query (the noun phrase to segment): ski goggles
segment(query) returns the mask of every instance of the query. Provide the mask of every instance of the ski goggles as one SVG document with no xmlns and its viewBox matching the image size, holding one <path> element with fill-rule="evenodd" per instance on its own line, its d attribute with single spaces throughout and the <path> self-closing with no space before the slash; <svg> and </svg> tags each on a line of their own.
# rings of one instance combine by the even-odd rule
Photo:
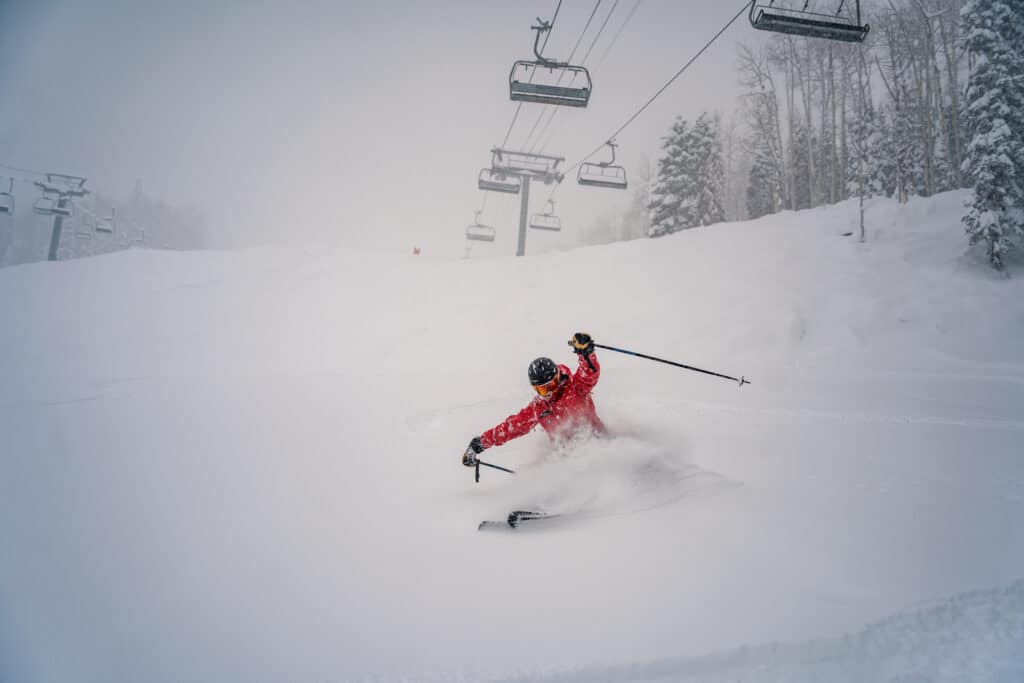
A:
<svg viewBox="0 0 1024 683">
<path fill-rule="evenodd" d="M 533 387 L 540 397 L 547 397 L 557 389 L 560 383 L 560 375 L 558 373 L 553 379 L 546 383 L 541 385 L 537 385 Z"/>
</svg>

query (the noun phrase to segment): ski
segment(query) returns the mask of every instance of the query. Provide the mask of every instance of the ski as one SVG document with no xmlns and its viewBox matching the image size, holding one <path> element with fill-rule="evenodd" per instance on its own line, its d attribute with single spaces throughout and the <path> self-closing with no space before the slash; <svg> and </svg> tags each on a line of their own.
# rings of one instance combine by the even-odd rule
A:
<svg viewBox="0 0 1024 683">
<path fill-rule="evenodd" d="M 477 530 L 496 529 L 515 529 L 527 522 L 533 522 L 541 520 L 548 520 L 560 517 L 558 514 L 550 514 L 537 511 L 518 510 L 510 512 L 505 521 L 489 520 L 481 521 Z"/>
</svg>

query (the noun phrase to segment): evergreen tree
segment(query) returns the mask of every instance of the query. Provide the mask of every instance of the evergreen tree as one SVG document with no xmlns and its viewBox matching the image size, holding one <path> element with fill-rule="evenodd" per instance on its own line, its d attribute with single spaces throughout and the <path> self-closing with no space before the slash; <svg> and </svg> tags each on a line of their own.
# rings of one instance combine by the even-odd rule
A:
<svg viewBox="0 0 1024 683">
<path fill-rule="evenodd" d="M 962 10 L 961 17 L 964 24 L 965 45 L 974 57 L 966 98 L 967 147 L 962 169 L 974 186 L 974 194 L 967 204 L 963 221 L 970 244 L 984 243 L 989 261 L 996 270 L 1004 269 L 1004 255 L 1016 246 L 1024 234 L 1024 92 L 1024 59 L 1019 50 L 1024 41 L 1024 26 L 1017 2 L 1010 0 L 969 0 Z"/>
<path fill-rule="evenodd" d="M 659 159 L 657 176 L 649 204 L 650 216 L 649 236 L 655 237 L 702 225 L 706 225 L 724 220 L 724 210 L 720 200 L 724 184 L 724 173 L 717 127 L 707 114 L 702 114 L 692 127 L 678 116 L 663 144 L 664 155 Z"/>
<path fill-rule="evenodd" d="M 710 225 L 725 220 L 725 212 L 720 198 L 724 196 L 725 179 L 719 128 L 715 120 L 704 112 L 697 120 L 691 132 L 694 155 L 696 182 L 695 186 L 696 200 L 694 204 L 693 225 Z"/>
<path fill-rule="evenodd" d="M 793 177 L 792 200 L 792 209 L 797 210 L 811 208 L 811 159 L 808 154 L 808 143 L 807 139 L 810 134 L 806 126 L 798 119 L 794 124 L 793 139 L 789 147 L 793 156 L 791 167 Z"/>
<path fill-rule="evenodd" d="M 898 172 L 896 159 L 892 151 L 895 145 L 895 130 L 888 118 L 885 110 L 881 109 L 867 135 L 868 162 L 867 167 L 867 196 L 879 196 L 892 197 L 896 194 L 898 182 L 897 174 Z"/>
<path fill-rule="evenodd" d="M 781 205 L 782 194 L 779 179 L 775 177 L 775 165 L 772 158 L 768 141 L 762 139 L 755 144 L 753 164 L 750 171 L 746 197 L 746 207 L 748 215 L 751 219 L 774 213 L 778 210 Z"/>
<path fill-rule="evenodd" d="M 680 217 L 684 214 L 683 202 L 691 190 L 683 173 L 686 165 L 684 145 L 689 130 L 687 122 L 681 117 L 677 117 L 672 126 L 668 135 L 664 137 L 662 147 L 664 154 L 658 161 L 658 167 L 649 205 L 649 237 L 655 237 L 671 233 L 688 226 L 679 224 Z"/>
</svg>

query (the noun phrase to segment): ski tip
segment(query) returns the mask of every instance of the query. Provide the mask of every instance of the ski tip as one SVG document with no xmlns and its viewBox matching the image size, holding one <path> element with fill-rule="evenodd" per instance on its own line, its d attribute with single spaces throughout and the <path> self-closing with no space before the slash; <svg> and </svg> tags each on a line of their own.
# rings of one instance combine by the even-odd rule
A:
<svg viewBox="0 0 1024 683">
<path fill-rule="evenodd" d="M 478 530 L 489 530 L 493 529 L 514 530 L 520 527 L 527 522 L 533 523 L 538 521 L 549 520 L 559 517 L 559 514 L 550 514 L 538 511 L 520 510 L 516 510 L 509 513 L 508 517 L 504 521 L 492 520 L 485 520 L 480 522 L 478 526 Z"/>
<path fill-rule="evenodd" d="M 497 530 L 510 530 L 515 529 L 515 526 L 509 525 L 506 521 L 488 520 L 484 520 L 479 523 L 478 527 L 478 531 Z"/>
</svg>

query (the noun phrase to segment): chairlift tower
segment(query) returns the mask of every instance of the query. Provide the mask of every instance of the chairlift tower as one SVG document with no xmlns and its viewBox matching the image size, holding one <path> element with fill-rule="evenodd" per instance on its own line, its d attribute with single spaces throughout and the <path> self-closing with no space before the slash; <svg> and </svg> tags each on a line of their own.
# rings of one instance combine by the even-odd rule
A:
<svg viewBox="0 0 1024 683">
<path fill-rule="evenodd" d="M 83 177 L 56 173 L 47 173 L 45 182 L 35 181 L 35 184 L 43 193 L 34 206 L 34 212 L 40 215 L 54 215 L 54 222 L 48 256 L 49 261 L 58 261 L 57 254 L 60 241 L 64 218 L 72 216 L 73 210 L 71 202 L 72 198 L 87 196 L 91 192 L 84 187 L 87 179 Z"/>
<path fill-rule="evenodd" d="M 510 150 L 494 147 L 492 151 L 492 161 L 491 172 L 496 175 L 518 178 L 520 182 L 520 207 L 519 232 L 516 256 L 525 255 L 525 246 L 529 214 L 529 192 L 531 180 L 538 180 L 547 185 L 561 182 L 564 176 L 557 167 L 565 161 L 563 157 Z"/>
</svg>

